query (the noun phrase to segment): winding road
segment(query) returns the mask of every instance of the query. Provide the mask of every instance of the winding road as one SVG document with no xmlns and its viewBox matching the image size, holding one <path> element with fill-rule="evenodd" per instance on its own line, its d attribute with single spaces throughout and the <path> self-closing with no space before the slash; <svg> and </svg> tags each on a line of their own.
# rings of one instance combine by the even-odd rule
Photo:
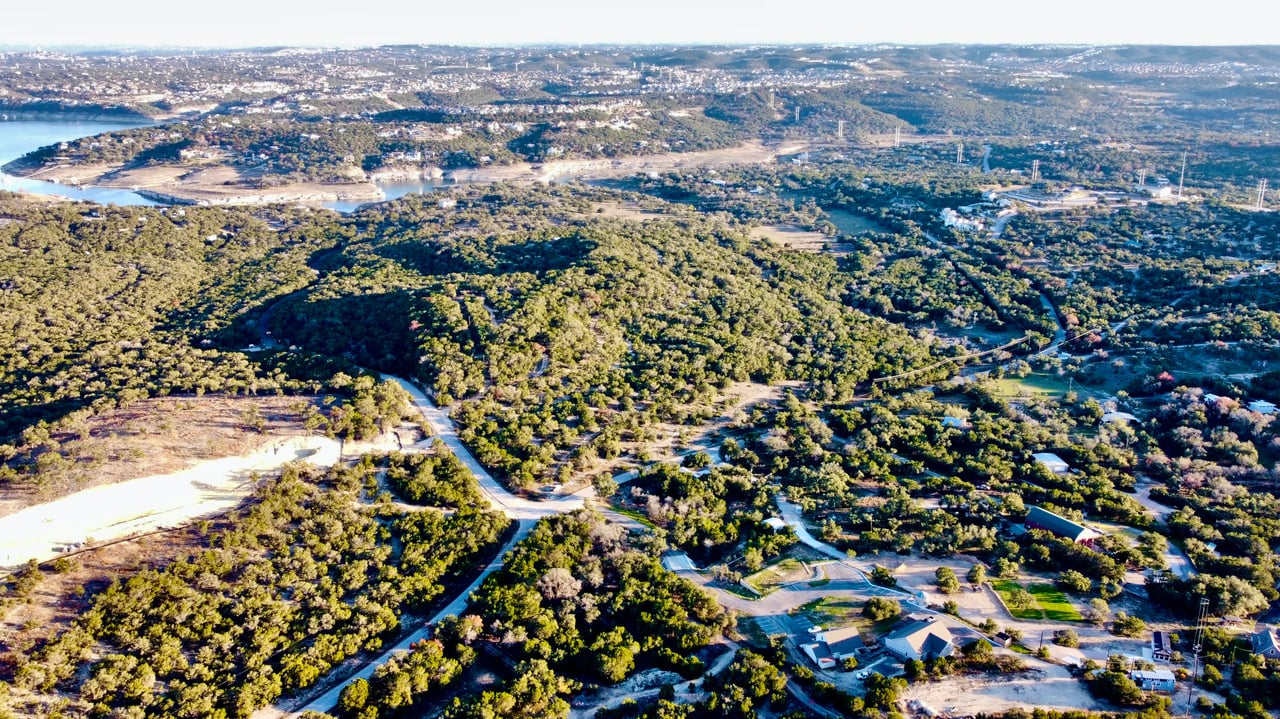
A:
<svg viewBox="0 0 1280 719">
<path fill-rule="evenodd" d="M 381 374 L 382 379 L 396 382 L 411 396 L 413 405 L 430 429 L 433 437 L 438 438 L 459 458 L 475 477 L 483 493 L 493 507 L 519 523 L 518 529 L 499 551 L 496 557 L 469 586 L 425 623 L 378 657 L 366 663 L 356 672 L 334 685 L 302 707 L 290 711 L 278 706 L 255 713 L 255 719 L 277 716 L 295 717 L 306 711 L 326 712 L 336 705 L 343 689 L 355 679 L 369 679 L 378 667 L 397 655 L 409 651 L 413 644 L 427 637 L 431 626 L 447 616 L 464 612 L 471 595 L 489 575 L 501 568 L 508 553 L 531 532 L 541 518 L 578 509 L 584 506 L 584 497 L 577 495 L 562 495 L 540 501 L 529 500 L 512 493 L 489 474 L 460 440 L 456 426 L 448 411 L 435 405 L 421 389 L 403 378 Z"/>
</svg>

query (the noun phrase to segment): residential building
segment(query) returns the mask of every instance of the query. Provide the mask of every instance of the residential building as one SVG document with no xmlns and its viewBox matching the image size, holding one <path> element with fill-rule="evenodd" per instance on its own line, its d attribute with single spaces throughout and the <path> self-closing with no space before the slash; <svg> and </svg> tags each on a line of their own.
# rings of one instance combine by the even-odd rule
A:
<svg viewBox="0 0 1280 719">
<path fill-rule="evenodd" d="M 1033 454 L 1033 459 L 1039 464 L 1055 474 L 1064 474 L 1070 471 L 1070 465 L 1064 460 L 1056 454 L 1047 452 Z"/>
<path fill-rule="evenodd" d="M 1258 631 L 1251 635 L 1251 644 L 1253 653 L 1271 659 L 1280 659 L 1280 632 L 1273 628 L 1264 626 Z"/>
<path fill-rule="evenodd" d="M 1269 401 L 1263 400 L 1254 400 L 1248 405 L 1248 409 L 1252 412 L 1265 415 L 1275 415 L 1277 412 L 1277 405 Z"/>
<path fill-rule="evenodd" d="M 1172 643 L 1171 639 L 1168 633 L 1161 631 L 1154 631 L 1152 638 L 1151 646 L 1152 650 L 1152 658 L 1156 661 L 1160 661 L 1167 662 L 1171 660 L 1173 652 Z"/>
<path fill-rule="evenodd" d="M 955 652 L 954 636 L 944 622 L 937 615 L 912 615 L 883 638 L 884 647 L 892 654 L 905 661 L 918 660 L 925 661 L 936 658 L 949 656 Z"/>
<path fill-rule="evenodd" d="M 1176 679 L 1174 674 L 1167 670 L 1135 670 L 1130 672 L 1130 677 L 1142 690 L 1149 691 L 1173 693 L 1176 689 Z"/>
<path fill-rule="evenodd" d="M 763 524 L 775 533 L 784 531 L 787 527 L 786 523 L 781 519 L 776 517 L 769 517 L 763 521 Z"/>
<path fill-rule="evenodd" d="M 866 648 L 856 627 L 846 628 L 826 630 L 819 628 L 811 630 L 812 641 L 801 645 L 802 651 L 820 668 L 834 668 L 848 658 L 857 656 Z"/>
<path fill-rule="evenodd" d="M 1080 544 L 1091 545 L 1103 535 L 1097 531 L 1037 506 L 1028 506 L 1028 512 L 1025 522 L 1027 529 L 1041 529 Z"/>
</svg>

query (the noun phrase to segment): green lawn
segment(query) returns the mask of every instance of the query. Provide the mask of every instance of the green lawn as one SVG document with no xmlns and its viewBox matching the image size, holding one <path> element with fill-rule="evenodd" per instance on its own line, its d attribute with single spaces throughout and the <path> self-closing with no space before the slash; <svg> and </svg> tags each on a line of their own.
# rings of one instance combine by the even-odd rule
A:
<svg viewBox="0 0 1280 719">
<path fill-rule="evenodd" d="M 745 578 L 745 583 L 757 591 L 762 596 L 770 593 L 785 584 L 809 579 L 811 575 L 799 560 L 787 557 Z"/>
<path fill-rule="evenodd" d="M 819 600 L 815 600 L 794 609 L 789 613 L 803 615 L 816 626 L 834 627 L 855 626 L 864 638 L 878 637 L 887 632 L 901 617 L 896 616 L 877 622 L 873 622 L 862 614 L 863 601 L 845 598 L 827 597 Z"/>
<path fill-rule="evenodd" d="M 1083 621 L 1082 617 L 1067 599 L 1063 593 L 1051 584 L 1030 584 L 1025 587 L 1017 582 L 1005 580 L 992 581 L 992 586 L 1000 595 L 1015 618 L 1028 620 Z M 1024 608 L 1015 608 L 1011 603 L 1012 593 L 1018 589 L 1026 589 L 1032 596 L 1035 602 L 1032 606 Z"/>
<path fill-rule="evenodd" d="M 1079 382 L 1071 383 L 1065 378 L 1055 374 L 1033 373 L 1024 378 L 1006 377 L 994 381 L 998 393 L 1003 397 L 1010 398 L 1021 396 L 1041 396 L 1059 398 L 1066 394 L 1069 390 L 1074 391 L 1083 398 L 1103 399 L 1108 396 L 1106 392 L 1083 386 Z"/>
</svg>

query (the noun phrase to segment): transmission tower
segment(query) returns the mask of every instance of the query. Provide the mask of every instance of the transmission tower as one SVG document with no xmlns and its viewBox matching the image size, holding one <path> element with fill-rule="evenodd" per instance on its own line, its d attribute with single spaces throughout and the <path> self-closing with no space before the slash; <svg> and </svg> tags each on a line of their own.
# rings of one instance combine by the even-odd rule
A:
<svg viewBox="0 0 1280 719">
<path fill-rule="evenodd" d="M 1192 699 L 1199 668 L 1199 660 L 1203 645 L 1202 641 L 1203 631 L 1206 623 L 1209 601 L 1207 597 L 1202 596 L 1200 600 L 1197 624 L 1193 647 L 1193 668 L 1188 685 L 1187 707 L 1184 716 L 1189 719 L 1192 709 Z"/>
<path fill-rule="evenodd" d="M 843 141 L 844 137 L 844 129 L 845 121 L 842 119 L 837 121 L 837 130 L 836 134 L 837 140 Z"/>
<path fill-rule="evenodd" d="M 1138 186 L 1140 187 L 1145 186 L 1145 180 L 1147 172 L 1145 168 L 1139 170 L 1139 177 Z"/>
<path fill-rule="evenodd" d="M 1040 176 L 1039 169 L 1040 161 L 1037 159 L 1033 160 L 1031 174 L 1031 181 L 1033 182 L 1038 181 Z"/>
<path fill-rule="evenodd" d="M 1257 192 L 1256 205 L 1256 209 L 1260 210 L 1264 208 L 1264 204 L 1266 189 L 1267 191 L 1268 180 L 1264 178 L 1259 181 Z"/>
<path fill-rule="evenodd" d="M 895 127 L 894 132 L 894 148 L 900 147 L 901 139 L 901 127 Z"/>
<path fill-rule="evenodd" d="M 1177 198 L 1180 202 L 1182 200 L 1185 175 L 1187 153 L 1184 151 L 1182 158 Z"/>
<path fill-rule="evenodd" d="M 956 164 L 963 164 L 964 161 L 963 156 L 963 152 L 964 146 L 962 142 L 957 144 L 956 153 Z"/>
</svg>

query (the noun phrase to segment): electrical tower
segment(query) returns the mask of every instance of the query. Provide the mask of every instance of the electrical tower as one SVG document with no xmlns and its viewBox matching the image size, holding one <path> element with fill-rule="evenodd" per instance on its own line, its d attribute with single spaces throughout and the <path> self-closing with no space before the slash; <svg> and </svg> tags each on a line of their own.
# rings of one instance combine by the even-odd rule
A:
<svg viewBox="0 0 1280 719">
<path fill-rule="evenodd" d="M 1140 187 L 1145 186 L 1145 180 L 1147 172 L 1145 168 L 1139 170 L 1139 177 L 1138 186 Z"/>
<path fill-rule="evenodd" d="M 894 148 L 900 147 L 901 128 L 897 126 L 894 130 Z"/>
<path fill-rule="evenodd" d="M 800 112 L 801 108 L 797 105 L 794 109 L 794 123 L 799 125 L 800 119 Z"/>
<path fill-rule="evenodd" d="M 1193 667 L 1188 686 L 1187 708 L 1184 716 L 1189 719 L 1192 709 L 1192 695 L 1194 691 L 1199 665 L 1200 654 L 1203 646 L 1202 641 L 1203 630 L 1206 623 L 1209 601 L 1207 597 L 1202 596 L 1199 605 L 1199 610 L 1193 648 Z"/>
<path fill-rule="evenodd" d="M 957 144 L 956 153 L 956 164 L 963 164 L 964 161 L 963 156 L 963 152 L 964 146 L 962 142 Z"/>
<path fill-rule="evenodd" d="M 1037 159 L 1033 160 L 1031 174 L 1031 181 L 1033 182 L 1038 181 L 1040 176 L 1039 169 L 1040 161 Z"/>
<path fill-rule="evenodd" d="M 1177 200 L 1182 201 L 1186 165 L 1186 159 L 1187 153 L 1184 151 L 1182 158 L 1180 175 L 1177 196 Z"/>
<path fill-rule="evenodd" d="M 1264 204 L 1266 189 L 1267 191 L 1268 180 L 1264 178 L 1259 181 L 1257 192 L 1256 205 L 1256 209 L 1264 209 Z"/>
<path fill-rule="evenodd" d="M 836 134 L 837 140 L 842 141 L 844 140 L 844 129 L 845 121 L 842 119 L 837 121 L 837 130 Z"/>
</svg>

